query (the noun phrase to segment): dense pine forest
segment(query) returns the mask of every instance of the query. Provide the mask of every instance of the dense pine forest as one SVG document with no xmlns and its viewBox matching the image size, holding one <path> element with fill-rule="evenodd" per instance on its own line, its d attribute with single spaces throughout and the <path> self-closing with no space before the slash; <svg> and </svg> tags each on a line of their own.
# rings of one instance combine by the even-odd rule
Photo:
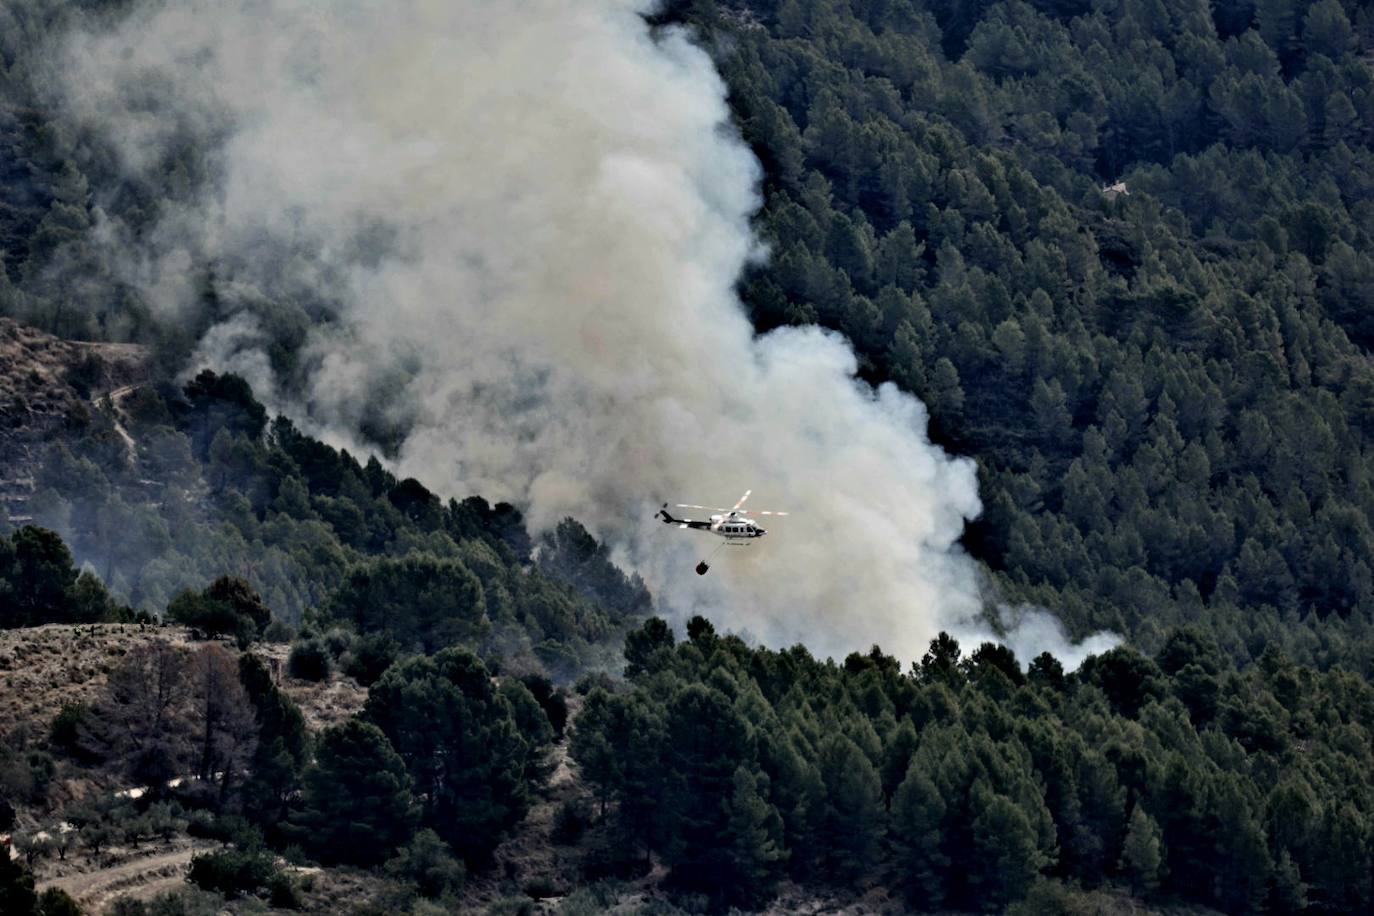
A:
<svg viewBox="0 0 1374 916">
<path fill-rule="evenodd" d="M 354 912 L 717 912 L 859 901 L 876 911 L 1056 913 L 1356 913 L 1374 910 L 1374 190 L 1374 9 L 1356 0 L 781 0 L 675 0 L 647 14 L 656 35 L 684 28 L 716 61 L 738 131 L 763 165 L 757 231 L 769 250 L 738 282 L 755 330 L 820 323 L 852 341 L 865 380 L 894 382 L 926 403 L 937 442 L 977 462 L 984 511 L 962 538 L 998 601 L 1048 607 L 1076 635 L 1109 628 L 1126 642 L 1068 672 L 1059 660 L 939 637 L 919 660 L 872 651 L 824 660 L 801 646 L 757 646 L 706 621 L 654 618 L 654 596 L 573 518 L 532 539 L 517 506 L 436 492 L 386 469 L 398 431 L 369 414 L 358 432 L 376 456 L 333 448 L 268 410 L 238 374 L 183 371 L 205 330 L 242 310 L 261 321 L 277 376 L 302 382 L 306 330 L 332 313 L 309 299 L 245 301 L 212 263 L 195 263 L 196 306 L 171 322 L 104 256 L 100 234 L 115 221 L 135 236 L 214 179 L 217 136 L 188 120 L 149 181 L 54 104 L 49 54 L 67 27 L 116 20 L 128 0 L 18 0 L 0 7 L 0 314 L 60 337 L 146 345 L 152 381 L 109 399 L 76 369 L 63 382 L 90 400 L 33 456 L 24 519 L 0 529 L 0 628 L 121 627 L 144 642 L 104 664 L 100 685 L 41 721 L 0 720 L 0 832 L 12 831 L 15 860 L 0 855 L 0 913 L 74 913 L 74 901 L 38 884 L 53 863 L 182 836 L 199 842 L 188 889 L 104 909 L 130 916 L 271 908 L 340 911 L 320 888 L 344 880 Z M 355 686 L 363 699 L 338 722 L 310 722 L 288 688 L 307 698 L 310 685 Z M 507 857 L 532 838 L 558 862 L 556 881 Z M 0 670 L 23 670 L 15 649 Z"/>
<path fill-rule="evenodd" d="M 683 14 L 713 37 L 744 135 L 768 169 L 760 231 L 774 246 L 768 263 L 744 281 L 756 326 L 818 322 L 847 333 L 874 378 L 895 379 L 926 401 L 943 442 L 978 459 L 985 511 L 965 541 L 1011 593 L 1054 608 L 1077 627 L 1109 626 L 1156 652 L 1172 627 L 1199 619 L 1237 661 L 1251 660 L 1276 641 L 1297 659 L 1323 666 L 1339 660 L 1369 673 L 1371 503 L 1368 398 L 1373 383 L 1367 310 L 1373 297 L 1374 11 L 1353 2 L 914 3 L 912 2 L 684 4 Z"/>
</svg>

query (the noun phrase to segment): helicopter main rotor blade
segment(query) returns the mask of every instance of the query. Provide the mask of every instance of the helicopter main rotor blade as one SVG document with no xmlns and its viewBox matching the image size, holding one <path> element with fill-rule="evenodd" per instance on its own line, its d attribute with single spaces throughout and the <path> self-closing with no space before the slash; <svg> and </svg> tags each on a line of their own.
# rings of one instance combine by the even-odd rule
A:
<svg viewBox="0 0 1374 916">
<path fill-rule="evenodd" d="M 791 513 L 785 511 L 767 510 L 745 510 L 743 514 L 748 515 L 762 515 L 785 516 L 789 515 Z"/>
<path fill-rule="evenodd" d="M 710 507 L 692 504 L 676 504 L 676 508 L 683 508 L 696 509 L 708 511 L 722 512 L 731 511 L 726 509 L 718 507 Z"/>
<path fill-rule="evenodd" d="M 753 490 L 749 489 L 745 493 L 729 511 L 738 511 L 751 494 Z"/>
</svg>

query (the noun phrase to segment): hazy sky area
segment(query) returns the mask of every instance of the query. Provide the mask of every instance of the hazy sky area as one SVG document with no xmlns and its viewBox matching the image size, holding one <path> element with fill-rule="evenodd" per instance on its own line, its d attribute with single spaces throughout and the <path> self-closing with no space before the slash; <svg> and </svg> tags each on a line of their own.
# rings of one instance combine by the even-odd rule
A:
<svg viewBox="0 0 1374 916">
<path fill-rule="evenodd" d="M 242 372 L 269 403 L 336 442 L 357 447 L 364 420 L 380 414 L 407 431 L 395 468 L 449 497 L 475 493 L 520 504 L 536 532 L 571 514 L 612 544 L 674 615 L 697 612 L 775 645 L 801 640 L 818 654 L 840 654 L 876 643 L 905 659 L 917 658 L 940 628 L 969 631 L 982 603 L 976 565 L 955 545 L 965 521 L 980 512 L 974 465 L 928 443 L 924 406 L 887 384 L 876 390 L 854 379 L 855 359 L 843 338 L 811 328 L 755 337 L 732 287 L 749 258 L 765 257 L 748 226 L 758 198 L 759 165 L 730 129 L 722 84 L 707 55 L 678 32 L 651 36 L 640 15 L 652 4 L 627 0 L 424 0 L 314 3 L 301 0 L 192 0 L 143 5 L 117 29 L 73 36 L 61 72 L 71 112 L 114 138 L 131 172 L 155 168 L 166 145 L 187 134 L 217 136 L 210 189 L 135 245 L 116 224 L 102 227 L 126 274 L 169 320 L 186 320 L 198 302 L 189 266 L 211 258 L 224 300 L 243 307 L 203 338 L 198 363 Z M 728 506 L 752 486 L 751 506 L 789 510 L 753 548 L 721 550 L 702 579 L 691 568 L 721 541 L 654 522 L 661 501 Z M 337 318 L 310 331 L 304 379 L 274 379 L 264 351 L 280 325 L 267 302 L 328 310 Z M 1011 643 L 1022 656 L 1048 648 L 1067 655 L 1053 618 L 1029 611 Z M 1113 644 L 1103 635 L 1068 658 Z"/>
</svg>

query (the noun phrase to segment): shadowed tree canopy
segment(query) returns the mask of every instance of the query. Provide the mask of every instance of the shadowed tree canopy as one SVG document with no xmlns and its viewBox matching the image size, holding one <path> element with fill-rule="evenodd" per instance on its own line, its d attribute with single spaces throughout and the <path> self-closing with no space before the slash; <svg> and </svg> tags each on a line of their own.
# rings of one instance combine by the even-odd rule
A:
<svg viewBox="0 0 1374 916">
<path fill-rule="evenodd" d="M 249 584 L 239 577 L 220 576 L 201 592 L 185 591 L 172 600 L 167 609 L 167 616 L 172 620 L 211 635 L 237 635 L 241 645 L 246 645 L 264 631 L 272 618 L 271 611 Z"/>
<path fill-rule="evenodd" d="M 413 555 L 398 559 L 382 559 L 351 569 L 329 602 L 328 613 L 336 619 L 351 623 L 359 633 L 388 633 L 402 645 L 430 653 L 454 644 L 473 644 L 489 630 L 484 590 L 480 579 L 457 559 L 443 560 L 421 555 Z"/>
<path fill-rule="evenodd" d="M 0 628 L 41 625 L 48 623 L 84 623 L 125 619 L 129 613 L 114 602 L 98 577 L 77 571 L 70 550 L 57 533 L 37 526 L 24 526 L 7 538 L 0 534 Z"/>
<path fill-rule="evenodd" d="M 412 782 L 404 763 L 378 727 L 355 718 L 322 732 L 317 743 L 315 764 L 304 774 L 304 788 L 297 811 L 292 813 L 290 833 L 297 835 L 324 862 L 370 866 L 382 863 L 411 838 L 419 818 L 419 810 L 411 794 Z"/>
<path fill-rule="evenodd" d="M 513 709 L 481 661 L 465 650 L 451 647 L 428 657 L 415 657 L 391 667 L 371 689 L 363 712 L 366 719 L 381 729 L 404 762 L 423 810 L 423 821 L 471 863 L 486 863 L 500 835 L 524 816 L 529 804 L 530 755 L 544 751 L 522 735 Z"/>
<path fill-rule="evenodd" d="M 260 439 L 267 424 L 267 410 L 255 399 L 249 386 L 243 378 L 231 373 L 219 375 L 207 368 L 186 384 L 183 392 L 184 400 L 173 401 L 171 406 L 180 423 L 186 427 L 196 456 L 203 461 L 208 455 L 211 442 L 221 430 L 230 436 L 242 435 L 252 442 Z"/>
</svg>

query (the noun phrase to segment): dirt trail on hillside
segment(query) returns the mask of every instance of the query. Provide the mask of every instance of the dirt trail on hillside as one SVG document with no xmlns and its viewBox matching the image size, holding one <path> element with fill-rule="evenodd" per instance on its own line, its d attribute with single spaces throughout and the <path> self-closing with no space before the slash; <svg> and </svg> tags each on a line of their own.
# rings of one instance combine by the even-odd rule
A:
<svg viewBox="0 0 1374 916">
<path fill-rule="evenodd" d="M 113 416 L 114 429 L 124 443 L 131 462 L 137 460 L 137 449 L 135 441 L 123 425 L 120 401 L 143 386 L 135 384 L 123 386 L 103 394 L 93 394 L 92 403 L 98 407 L 101 401 L 108 400 L 113 408 Z"/>
<path fill-rule="evenodd" d="M 60 339 L 0 316 L 0 521 L 7 517 L 17 525 L 30 520 L 26 502 L 32 490 L 31 479 L 46 445 L 57 431 L 80 427 L 93 399 L 106 396 L 99 392 L 113 392 L 116 402 L 154 374 L 151 351 L 142 345 L 73 341 Z"/>
<path fill-rule="evenodd" d="M 40 882 L 37 889 L 59 888 L 71 895 L 87 914 L 98 916 L 115 900 L 124 895 L 145 901 L 160 893 L 177 889 L 185 883 L 186 870 L 193 856 L 213 847 L 211 843 L 169 851 L 155 852 L 92 871 L 75 873 Z"/>
</svg>

